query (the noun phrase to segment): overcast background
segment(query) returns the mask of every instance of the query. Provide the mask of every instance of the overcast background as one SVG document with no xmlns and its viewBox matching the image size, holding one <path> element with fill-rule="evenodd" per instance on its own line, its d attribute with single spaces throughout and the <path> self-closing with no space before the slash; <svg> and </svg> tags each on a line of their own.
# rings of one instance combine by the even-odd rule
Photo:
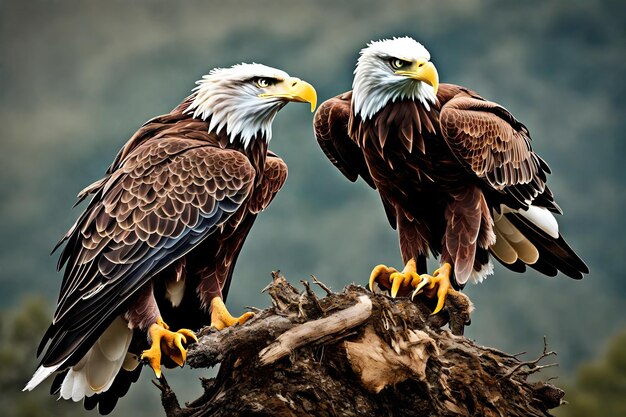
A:
<svg viewBox="0 0 626 417">
<path fill-rule="evenodd" d="M 610 337 L 626 325 L 624 310 L 626 298 L 625 177 L 626 9 L 621 1 L 364 1 L 341 2 L 333 1 L 9 1 L 0 2 L 0 231 L 0 304 L 5 312 L 21 308 L 24 298 L 36 296 L 52 310 L 61 280 L 49 251 L 82 210 L 71 208 L 78 190 L 100 178 L 118 150 L 146 119 L 168 112 L 191 91 L 195 81 L 213 67 L 255 61 L 280 68 L 315 85 L 320 102 L 351 88 L 352 71 L 360 49 L 370 40 L 409 34 L 429 48 L 442 82 L 460 83 L 505 106 L 530 129 L 534 147 L 554 170 L 548 182 L 566 215 L 558 219 L 564 236 L 588 264 L 592 273 L 580 283 L 563 276 L 545 278 L 532 271 L 520 276 L 496 265 L 495 276 L 465 290 L 477 307 L 467 334 L 479 343 L 512 352 L 540 353 L 545 334 L 552 349 L 557 350 L 560 367 L 550 375 L 570 376 L 578 366 L 601 352 Z M 232 313 L 239 313 L 248 305 L 267 307 L 269 299 L 260 293 L 273 269 L 280 269 L 293 284 L 313 274 L 337 290 L 351 282 L 365 283 L 372 267 L 379 263 L 401 266 L 396 234 L 388 224 L 376 193 L 363 183 L 351 184 L 328 162 L 314 140 L 308 106 L 291 104 L 277 115 L 271 148 L 289 164 L 289 180 L 268 210 L 260 216 L 240 256 L 228 302 Z M 160 407 L 156 390 L 148 382 L 148 371 L 115 415 L 149 415 Z M 183 402 L 201 390 L 193 374 L 185 370 L 166 372 L 178 384 Z M 33 357 L 24 371 L 24 379 L 35 367 Z M 16 398 L 26 401 L 39 394 L 23 394 Z"/>
</svg>

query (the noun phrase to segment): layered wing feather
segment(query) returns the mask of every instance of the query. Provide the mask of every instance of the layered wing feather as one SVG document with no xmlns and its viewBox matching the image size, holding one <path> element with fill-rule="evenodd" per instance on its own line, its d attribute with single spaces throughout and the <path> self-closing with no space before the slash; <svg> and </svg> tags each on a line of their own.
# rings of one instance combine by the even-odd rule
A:
<svg viewBox="0 0 626 417">
<path fill-rule="evenodd" d="M 238 221 L 238 225 L 236 231 L 236 236 L 229 236 L 229 242 L 220 242 L 220 247 L 217 249 L 218 253 L 229 252 L 229 254 L 222 256 L 225 263 L 218 266 L 214 272 L 216 280 L 223 286 L 221 290 L 224 301 L 227 298 L 235 267 L 238 257 L 246 238 L 250 231 L 255 221 L 258 214 L 267 208 L 278 192 L 283 186 L 287 178 L 288 170 L 286 163 L 282 159 L 272 152 L 268 151 L 261 183 L 255 188 L 250 198 L 249 210 L 242 214 L 242 219 Z"/>
<path fill-rule="evenodd" d="M 443 137 L 460 163 L 482 180 L 485 186 L 509 197 L 508 204 L 512 209 L 527 208 L 531 202 L 557 212 L 561 212 L 546 185 L 546 174 L 550 173 L 548 165 L 531 149 L 531 139 L 527 128 L 513 117 L 506 109 L 475 94 L 463 91 L 444 104 L 440 113 L 440 126 Z"/>
<path fill-rule="evenodd" d="M 110 173 L 105 184 L 101 185 L 88 207 L 65 237 L 67 243 L 60 258 L 59 267 L 66 265 L 61 291 L 54 319 L 40 346 L 40 351 L 48 340 L 52 340 L 42 360 L 43 365 L 51 365 L 81 357 L 111 320 L 122 312 L 128 299 L 154 275 L 191 250 L 227 220 L 251 193 L 255 175 L 254 170 L 246 157 L 238 151 L 217 148 L 205 141 L 164 136 L 139 145 L 122 160 L 118 169 Z"/>
<path fill-rule="evenodd" d="M 440 113 L 440 124 L 442 135 L 455 156 L 464 167 L 482 181 L 483 188 L 491 198 L 491 203 L 496 213 L 495 226 L 496 240 L 490 251 L 506 266 L 513 270 L 522 272 L 526 264 L 548 275 L 555 275 L 558 270 L 573 278 L 580 279 L 589 269 L 559 234 L 556 219 L 546 209 L 560 214 L 561 210 L 555 202 L 552 193 L 546 185 L 546 177 L 550 172 L 548 165 L 532 150 L 529 132 L 525 126 L 514 118 L 506 109 L 467 90 L 462 90 L 444 104 Z M 502 218 L 502 212 L 506 213 L 506 219 Z M 504 232 L 510 233 L 505 237 Z"/>
<path fill-rule="evenodd" d="M 268 151 L 265 163 L 262 182 L 259 186 L 255 188 L 251 197 L 250 212 L 256 214 L 267 208 L 278 192 L 283 186 L 287 178 L 288 172 L 288 168 L 285 162 L 272 151 Z"/>
</svg>

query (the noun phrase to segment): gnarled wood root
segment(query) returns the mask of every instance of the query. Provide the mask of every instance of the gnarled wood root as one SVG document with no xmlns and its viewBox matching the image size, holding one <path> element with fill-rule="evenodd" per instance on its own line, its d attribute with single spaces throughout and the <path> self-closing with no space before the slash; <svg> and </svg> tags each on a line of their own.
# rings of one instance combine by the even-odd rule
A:
<svg viewBox="0 0 626 417">
<path fill-rule="evenodd" d="M 243 326 L 235 326 L 222 331 L 206 328 L 199 333 L 199 341 L 188 350 L 188 363 L 195 368 L 222 365 L 216 378 L 203 381 L 205 392 L 201 397 L 182 408 L 163 379 L 160 384 L 164 407 L 168 416 L 343 416 L 550 416 L 548 410 L 560 405 L 564 392 L 548 383 L 527 381 L 528 375 L 542 368 L 537 361 L 522 362 L 515 356 L 477 345 L 462 336 L 464 325 L 470 321 L 471 304 L 465 295 L 457 292 L 448 297 L 443 311 L 433 317 L 430 306 L 404 298 L 392 299 L 383 294 L 374 294 L 358 286 L 349 286 L 341 293 L 333 293 L 325 287 L 326 297 L 319 299 L 307 283 L 301 294 L 278 273 L 273 273 L 274 281 L 266 288 L 274 306 L 259 313 Z M 551 354 L 545 350 L 542 358 Z"/>
</svg>

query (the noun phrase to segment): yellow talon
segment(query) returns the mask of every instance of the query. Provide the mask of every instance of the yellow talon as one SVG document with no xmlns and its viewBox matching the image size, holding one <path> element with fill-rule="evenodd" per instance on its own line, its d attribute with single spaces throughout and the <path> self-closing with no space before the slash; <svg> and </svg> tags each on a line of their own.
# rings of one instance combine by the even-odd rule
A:
<svg viewBox="0 0 626 417">
<path fill-rule="evenodd" d="M 412 299 L 421 292 L 424 287 L 430 283 L 431 276 L 426 274 L 422 274 L 421 277 L 422 279 L 415 288 L 411 296 L 411 300 Z"/>
<path fill-rule="evenodd" d="M 233 317 L 228 311 L 221 298 L 220 297 L 216 297 L 211 300 L 211 326 L 219 330 L 238 324 L 242 325 L 247 321 L 254 316 L 254 313 L 250 312 L 245 313 L 239 317 Z"/>
<path fill-rule="evenodd" d="M 437 296 L 438 302 L 436 307 L 432 314 L 436 314 L 443 308 L 447 294 L 451 288 L 450 276 L 451 270 L 451 266 L 449 263 L 445 263 L 445 264 L 435 271 L 433 275 L 432 286 L 437 288 Z"/>
<path fill-rule="evenodd" d="M 429 298 L 437 297 L 437 304 L 435 309 L 432 314 L 436 314 L 443 308 L 446 297 L 451 288 L 450 277 L 452 269 L 450 263 L 445 263 L 434 272 L 432 276 L 427 274 L 419 275 L 416 270 L 416 264 L 414 259 L 410 259 L 407 263 L 402 272 L 384 265 L 378 265 L 372 270 L 369 281 L 369 287 L 372 292 L 373 288 L 375 282 L 384 288 L 390 291 L 390 295 L 394 298 L 400 293 L 404 295 L 407 289 L 414 288 L 410 298 L 413 298 L 422 292 Z"/>
<path fill-rule="evenodd" d="M 438 313 L 443 308 L 446 297 L 451 288 L 450 276 L 451 270 L 451 264 L 446 263 L 435 271 L 432 276 L 424 274 L 422 276 L 423 280 L 416 286 L 412 296 L 412 298 L 419 294 L 423 290 L 428 298 L 432 298 L 436 297 L 438 301 L 435 309 L 431 314 L 433 315 Z"/>
<path fill-rule="evenodd" d="M 389 279 L 391 283 L 391 288 L 390 293 L 392 298 L 396 298 L 396 297 L 401 285 L 404 283 L 404 277 L 402 273 L 397 272 L 392 274 L 389 278 Z"/>
<path fill-rule="evenodd" d="M 390 293 L 393 299 L 396 297 L 400 289 L 400 288 L 405 289 L 411 286 L 415 286 L 421 281 L 421 277 L 416 272 L 412 271 L 401 272 L 403 273 L 397 272 L 392 274 L 389 278 L 391 284 L 391 289 Z"/>
<path fill-rule="evenodd" d="M 382 264 L 375 267 L 370 274 L 369 287 L 372 292 L 374 281 L 382 287 L 390 290 L 390 294 L 394 299 L 402 288 L 402 295 L 408 295 L 407 290 L 408 287 L 413 287 L 419 283 L 421 279 L 419 275 L 417 274 L 415 261 L 412 258 L 406 265 L 402 272 L 398 272 L 395 268 L 388 267 Z"/>
<path fill-rule="evenodd" d="M 151 325 L 148 331 L 151 341 L 151 348 L 142 352 L 141 359 L 147 361 L 149 365 L 153 370 L 157 378 L 161 378 L 161 363 L 163 353 L 179 366 L 183 366 L 186 359 L 186 350 L 185 346 L 193 340 L 195 342 L 199 341 L 193 331 L 186 329 L 181 329 L 176 332 L 170 331 L 168 325 L 163 321 L 161 317 L 158 317 L 155 323 Z"/>
<path fill-rule="evenodd" d="M 370 291 L 373 291 L 373 284 L 376 282 L 389 289 L 391 285 L 390 276 L 394 273 L 399 272 L 394 268 L 390 268 L 385 265 L 381 264 L 375 267 L 372 271 L 370 275 L 369 283 L 369 287 Z"/>
</svg>

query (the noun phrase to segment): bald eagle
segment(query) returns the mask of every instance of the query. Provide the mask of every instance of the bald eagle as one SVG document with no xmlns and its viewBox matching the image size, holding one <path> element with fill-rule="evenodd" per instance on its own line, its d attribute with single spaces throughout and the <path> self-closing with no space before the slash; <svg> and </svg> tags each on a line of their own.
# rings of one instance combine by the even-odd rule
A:
<svg viewBox="0 0 626 417">
<path fill-rule="evenodd" d="M 209 324 L 219 329 L 249 320 L 253 313 L 232 317 L 224 306 L 238 255 L 258 213 L 267 207 L 287 178 L 287 165 L 268 149 L 274 116 L 290 101 L 310 102 L 312 112 L 316 104 L 316 92 L 311 85 L 280 70 L 258 64 L 240 64 L 232 67 L 215 69 L 198 81 L 193 93 L 168 114 L 154 118 L 143 125 L 123 147 L 102 179 L 89 186 L 79 194 L 79 202 L 92 195 L 89 205 L 57 246 L 66 243 L 57 265 L 65 270 L 54 318 L 40 344 L 38 355 L 46 348 L 39 367 L 24 390 L 31 390 L 53 373 L 58 373 L 50 390 L 65 399 L 83 400 L 87 410 L 97 407 L 102 414 L 109 413 L 139 375 L 141 362 L 147 362 L 159 378 L 162 366 L 183 365 L 186 358 L 186 345 L 198 339 L 191 330 Z"/>
<path fill-rule="evenodd" d="M 370 277 L 370 288 L 376 283 L 391 291 L 392 295 L 424 292 L 438 301 L 433 313 L 442 309 L 449 287 L 462 288 L 467 282 L 479 282 L 493 272 L 492 256 L 512 271 L 523 272 L 528 266 L 552 277 L 559 271 L 578 280 L 589 270 L 560 235 L 557 222 L 552 213 L 562 214 L 545 182 L 550 167 L 532 150 L 529 130 L 503 107 L 487 100 L 468 88 L 450 84 L 439 84 L 438 74 L 425 47 L 411 38 L 403 37 L 372 42 L 361 51 L 354 73 L 353 90 L 330 99 L 323 103 L 315 114 L 314 129 L 318 143 L 331 162 L 352 182 L 360 177 L 378 191 L 391 226 L 398 229 L 401 253 L 405 266 L 402 272 L 384 265 L 375 266 Z M 440 257 L 440 267 L 431 275 L 426 274 L 426 260 L 429 253 Z"/>
</svg>

